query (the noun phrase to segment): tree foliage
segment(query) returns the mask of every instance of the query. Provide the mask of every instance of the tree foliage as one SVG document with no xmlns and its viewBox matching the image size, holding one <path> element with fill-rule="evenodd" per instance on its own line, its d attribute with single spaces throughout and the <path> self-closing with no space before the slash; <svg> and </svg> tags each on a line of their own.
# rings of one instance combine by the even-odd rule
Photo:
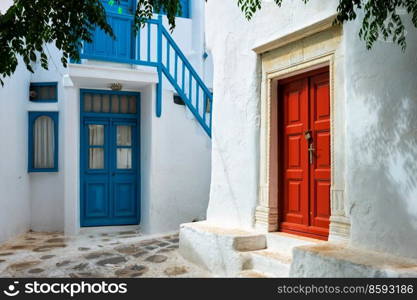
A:
<svg viewBox="0 0 417 300">
<path fill-rule="evenodd" d="M 48 69 L 47 44 L 52 42 L 63 54 L 61 59 L 63 66 L 67 65 L 69 58 L 79 59 L 79 50 L 83 41 L 92 42 L 92 29 L 98 27 L 114 38 L 111 26 L 107 23 L 105 10 L 102 1 L 108 0 L 14 0 L 14 4 L 3 14 L 0 13 L 0 76 L 0 83 L 4 84 L 2 78 L 12 75 L 16 69 L 19 57 L 22 57 L 24 63 L 29 71 L 33 72 L 33 64 L 39 60 L 43 68 Z M 164 11 L 168 18 L 172 30 L 175 26 L 175 16 L 182 11 L 179 0 L 139 0 L 135 14 L 135 20 L 136 28 L 145 23 L 147 19 L 152 17 L 153 11 Z M 118 0 L 113 0 L 117 6 Z"/>
<path fill-rule="evenodd" d="M 406 30 L 401 16 L 410 16 L 414 26 L 417 27 L 417 0 L 339 0 L 337 11 L 337 15 L 335 23 L 339 24 L 356 19 L 359 10 L 364 10 L 364 17 L 361 28 L 358 35 L 364 40 L 368 49 L 371 49 L 375 42 L 380 38 L 386 41 L 391 41 L 398 44 L 404 52 L 406 45 Z M 261 9 L 262 4 L 262 0 L 237 0 L 239 6 L 249 21 L 257 11 Z M 280 8 L 284 0 L 273 0 Z M 310 0 L 300 0 L 306 3 Z"/>
<path fill-rule="evenodd" d="M 116 3 L 120 0 L 14 0 L 14 4 L 4 13 L 0 13 L 0 83 L 3 84 L 2 78 L 12 75 L 16 69 L 19 57 L 21 57 L 29 71 L 33 72 L 32 65 L 39 60 L 43 68 L 48 68 L 48 61 L 46 44 L 53 43 L 63 54 L 61 61 L 65 67 L 70 57 L 79 60 L 79 50 L 83 41 L 91 42 L 93 28 L 98 27 L 114 38 L 113 30 L 106 20 L 106 13 L 101 1 L 110 1 Z M 406 32 L 401 15 L 410 15 L 413 23 L 417 28 L 417 0 L 339 0 L 336 22 L 340 24 L 357 18 L 358 11 L 364 9 L 364 17 L 359 35 L 366 42 L 366 46 L 369 50 L 378 38 L 389 39 L 401 46 L 404 51 L 406 47 Z M 175 26 L 175 16 L 181 12 L 180 0 L 139 0 L 135 14 L 135 24 L 136 30 L 148 20 L 155 11 L 163 11 L 167 16 L 172 31 Z M 236 1 L 247 19 L 251 19 L 257 11 L 261 9 L 262 0 L 222 0 L 226 1 Z M 285 0 L 273 0 L 280 7 Z M 300 0 L 306 3 L 310 0 Z"/>
</svg>

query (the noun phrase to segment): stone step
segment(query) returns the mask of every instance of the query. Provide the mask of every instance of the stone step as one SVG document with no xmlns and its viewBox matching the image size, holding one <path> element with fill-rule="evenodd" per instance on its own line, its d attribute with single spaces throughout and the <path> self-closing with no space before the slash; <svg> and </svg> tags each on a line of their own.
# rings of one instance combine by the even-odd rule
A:
<svg viewBox="0 0 417 300">
<path fill-rule="evenodd" d="M 270 278 L 272 277 L 268 274 L 263 273 L 256 270 L 244 270 L 239 273 L 237 277 L 242 278 Z"/>
<path fill-rule="evenodd" d="M 245 254 L 249 252 L 266 248 L 266 239 L 265 234 L 250 232 L 238 229 L 217 227 L 205 221 L 193 223 L 182 224 L 180 228 L 180 252 L 183 257 L 219 276 L 234 277 L 242 271 L 242 267 L 248 258 Z"/>
<path fill-rule="evenodd" d="M 292 257 L 292 252 L 295 247 L 307 245 L 314 245 L 323 243 L 324 241 L 314 239 L 281 232 L 266 233 L 267 245 L 268 250 L 285 254 Z"/>
<path fill-rule="evenodd" d="M 417 277 L 417 259 L 394 256 L 390 254 L 355 248 L 346 244 L 329 242 L 325 244 L 301 246 L 294 249 L 293 262 L 290 272 L 291 277 L 356 277 L 367 278 L 376 277 L 380 278 L 407 277 Z"/>
<path fill-rule="evenodd" d="M 291 255 L 284 253 L 268 250 L 263 250 L 253 251 L 246 254 L 250 257 L 248 258 L 243 266 L 243 270 L 249 271 L 250 270 L 262 273 L 263 274 L 268 274 L 268 277 L 289 277 L 289 273 L 291 265 L 292 260 Z"/>
</svg>

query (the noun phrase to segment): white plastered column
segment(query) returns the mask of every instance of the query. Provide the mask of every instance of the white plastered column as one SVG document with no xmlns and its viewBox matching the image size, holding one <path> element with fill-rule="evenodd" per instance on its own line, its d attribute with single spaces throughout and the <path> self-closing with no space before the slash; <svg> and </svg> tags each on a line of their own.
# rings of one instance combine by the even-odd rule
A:
<svg viewBox="0 0 417 300">
<path fill-rule="evenodd" d="M 80 229 L 79 220 L 79 114 L 79 90 L 72 81 L 69 75 L 64 75 L 63 81 L 64 93 L 64 106 L 62 123 L 64 127 L 64 166 L 65 177 L 64 182 L 64 206 L 65 226 L 64 230 L 66 235 L 77 235 Z"/>
</svg>

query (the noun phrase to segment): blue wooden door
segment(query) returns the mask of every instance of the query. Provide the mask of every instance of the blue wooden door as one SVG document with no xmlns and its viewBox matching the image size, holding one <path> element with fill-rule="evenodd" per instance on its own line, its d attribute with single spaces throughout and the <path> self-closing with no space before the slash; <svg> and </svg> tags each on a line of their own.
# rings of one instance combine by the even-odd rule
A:
<svg viewBox="0 0 417 300">
<path fill-rule="evenodd" d="M 108 22 L 112 28 L 116 38 L 112 39 L 109 35 L 105 34 L 101 29 L 97 28 L 94 30 L 92 43 L 86 43 L 84 47 L 84 54 L 92 59 L 118 61 L 123 62 L 130 59 L 133 59 L 135 55 L 135 39 L 133 30 L 135 5 L 133 0 L 120 0 L 120 4 L 114 0 L 113 2 L 109 1 L 102 1 L 106 11 Z"/>
<path fill-rule="evenodd" d="M 80 155 L 81 165 L 81 226 L 138 225 L 140 217 L 139 210 L 140 196 L 139 185 L 139 121 L 137 108 L 139 99 L 137 95 L 103 91 L 81 91 L 81 151 Z"/>
</svg>

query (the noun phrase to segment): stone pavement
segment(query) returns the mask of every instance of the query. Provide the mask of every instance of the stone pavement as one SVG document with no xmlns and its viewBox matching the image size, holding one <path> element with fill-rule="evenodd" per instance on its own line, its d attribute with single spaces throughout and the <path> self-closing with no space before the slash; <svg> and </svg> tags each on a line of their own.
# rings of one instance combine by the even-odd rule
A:
<svg viewBox="0 0 417 300">
<path fill-rule="evenodd" d="M 137 231 L 120 231 L 122 232 L 84 234 L 71 238 L 64 237 L 62 233 L 40 233 L 30 232 L 1 245 L 0 246 L 0 277 L 43 277 L 62 278 L 66 277 L 81 278 L 96 278 L 117 277 L 121 278 L 152 277 L 212 277 L 209 273 L 183 259 L 178 252 L 179 235 L 172 235 L 153 238 L 142 236 Z"/>
</svg>

